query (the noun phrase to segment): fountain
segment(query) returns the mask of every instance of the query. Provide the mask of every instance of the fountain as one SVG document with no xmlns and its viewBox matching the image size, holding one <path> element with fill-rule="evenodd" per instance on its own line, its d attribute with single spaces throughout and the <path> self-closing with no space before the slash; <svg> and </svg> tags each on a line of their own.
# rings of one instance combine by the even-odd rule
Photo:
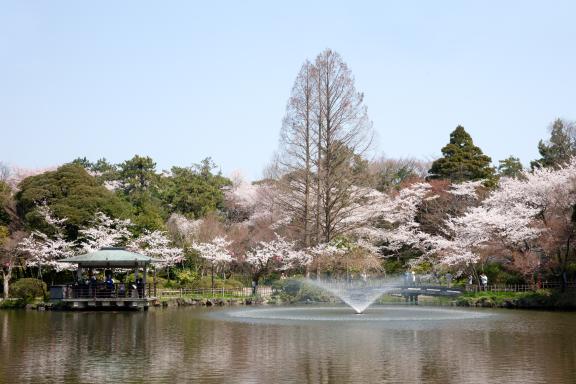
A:
<svg viewBox="0 0 576 384">
<path fill-rule="evenodd" d="M 398 291 L 407 284 L 406 279 L 401 277 L 387 278 L 360 278 L 356 279 L 342 278 L 305 279 L 300 282 L 323 290 L 340 299 L 347 306 L 336 306 L 325 303 L 318 303 L 318 305 L 292 305 L 234 309 L 212 312 L 210 316 L 226 320 L 283 324 L 292 324 L 296 322 L 308 322 L 313 321 L 320 322 L 365 324 L 369 326 L 376 323 L 381 327 L 393 327 L 410 322 L 459 320 L 468 319 L 476 319 L 489 316 L 475 311 L 420 307 L 400 305 L 380 305 L 367 311 L 369 307 L 379 299 L 383 294 Z M 353 308 L 353 312 L 348 307 Z"/>
<path fill-rule="evenodd" d="M 305 282 L 322 289 L 330 293 L 338 298 L 353 309 L 357 314 L 361 314 L 380 297 L 389 291 L 396 290 L 399 284 L 401 284 L 401 279 L 397 278 L 393 279 L 386 279 L 381 278 L 377 279 L 344 280 L 332 279 L 305 279 Z"/>
</svg>

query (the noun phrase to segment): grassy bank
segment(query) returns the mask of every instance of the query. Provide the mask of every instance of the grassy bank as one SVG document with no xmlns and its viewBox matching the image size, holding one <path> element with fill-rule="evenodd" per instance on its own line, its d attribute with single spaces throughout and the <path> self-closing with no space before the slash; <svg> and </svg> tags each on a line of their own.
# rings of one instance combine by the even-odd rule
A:
<svg viewBox="0 0 576 384">
<path fill-rule="evenodd" d="M 525 309 L 557 309 L 576 310 L 576 291 L 567 291 L 563 293 L 555 290 L 538 290 L 531 292 L 485 292 L 467 293 L 458 297 L 455 302 L 457 306 L 476 307 L 520 308 Z"/>
</svg>

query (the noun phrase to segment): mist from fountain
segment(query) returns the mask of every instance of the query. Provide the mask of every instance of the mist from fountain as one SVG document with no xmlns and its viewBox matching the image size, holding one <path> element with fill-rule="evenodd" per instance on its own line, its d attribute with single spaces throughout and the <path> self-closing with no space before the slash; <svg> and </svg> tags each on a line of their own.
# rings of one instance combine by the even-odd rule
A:
<svg viewBox="0 0 576 384">
<path fill-rule="evenodd" d="M 342 301 L 356 311 L 357 314 L 361 314 L 384 294 L 391 291 L 397 290 L 398 286 L 402 284 L 402 278 L 369 278 L 357 280 L 321 279 L 311 279 L 304 279 L 307 283 L 322 289 L 328 292 Z"/>
</svg>

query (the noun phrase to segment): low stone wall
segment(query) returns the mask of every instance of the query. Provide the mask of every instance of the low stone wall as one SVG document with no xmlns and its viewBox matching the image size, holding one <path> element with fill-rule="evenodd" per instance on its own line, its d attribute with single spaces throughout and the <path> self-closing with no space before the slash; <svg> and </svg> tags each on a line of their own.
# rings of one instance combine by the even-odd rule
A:
<svg viewBox="0 0 576 384">
<path fill-rule="evenodd" d="M 230 299 L 212 298 L 201 299 L 185 298 L 175 298 L 173 299 L 157 300 L 150 303 L 151 307 L 162 308 L 175 307 L 198 306 L 205 306 L 207 307 L 216 306 L 251 305 L 262 304 L 266 301 L 259 298 L 234 298 Z"/>
</svg>

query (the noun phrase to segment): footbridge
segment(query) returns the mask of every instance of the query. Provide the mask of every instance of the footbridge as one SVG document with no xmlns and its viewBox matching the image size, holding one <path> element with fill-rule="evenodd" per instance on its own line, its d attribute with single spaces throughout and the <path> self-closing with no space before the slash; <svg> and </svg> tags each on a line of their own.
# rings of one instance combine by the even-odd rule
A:
<svg viewBox="0 0 576 384">
<path fill-rule="evenodd" d="M 418 297 L 421 295 L 427 296 L 446 297 L 455 297 L 463 293 L 464 289 L 445 286 L 425 285 L 419 286 L 400 286 L 392 289 L 385 294 L 396 295 L 404 297 L 407 302 L 418 302 Z"/>
<path fill-rule="evenodd" d="M 331 292 L 342 298 L 357 301 L 362 301 L 366 298 L 371 298 L 375 299 L 382 295 L 400 296 L 411 302 L 417 302 L 419 296 L 454 297 L 460 295 L 464 292 L 464 288 L 438 285 L 382 285 L 378 286 L 369 286 L 339 287 L 335 290 L 332 286 Z"/>
<path fill-rule="evenodd" d="M 425 285 L 419 286 L 400 286 L 393 288 L 386 293 L 390 294 L 413 295 L 440 296 L 457 296 L 463 293 L 465 289 L 445 286 Z"/>
</svg>

